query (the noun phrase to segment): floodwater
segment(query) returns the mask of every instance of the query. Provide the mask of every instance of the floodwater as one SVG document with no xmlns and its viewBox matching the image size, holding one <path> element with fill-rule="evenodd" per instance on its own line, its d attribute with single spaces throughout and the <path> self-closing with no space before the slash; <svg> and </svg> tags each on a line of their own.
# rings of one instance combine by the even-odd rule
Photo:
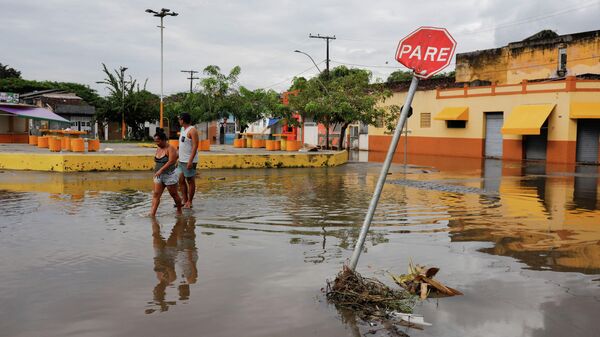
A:
<svg viewBox="0 0 600 337">
<path fill-rule="evenodd" d="M 166 193 L 155 220 L 144 216 L 150 209 L 152 173 L 84 173 L 70 174 L 3 171 L 0 175 L 0 336 L 248 336 L 393 336 L 390 327 L 361 321 L 327 303 L 321 290 L 350 256 L 378 176 L 383 154 L 368 154 L 365 162 L 353 162 L 341 167 L 317 169 L 217 170 L 200 172 L 195 209 L 178 218 Z M 598 166 L 554 167 L 549 165 L 435 157 L 411 158 L 413 166 L 393 164 L 357 271 L 391 284 L 387 272 L 404 273 L 410 261 L 442 268 L 437 279 L 463 292 L 464 296 L 425 300 L 413 309 L 433 325 L 421 329 L 400 327 L 400 331 L 412 336 L 600 336 L 600 208 Z"/>
</svg>

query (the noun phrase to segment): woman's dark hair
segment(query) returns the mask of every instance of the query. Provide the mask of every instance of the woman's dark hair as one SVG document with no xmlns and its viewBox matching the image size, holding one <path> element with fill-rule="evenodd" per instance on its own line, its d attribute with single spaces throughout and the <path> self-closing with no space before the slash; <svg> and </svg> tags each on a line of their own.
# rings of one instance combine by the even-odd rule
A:
<svg viewBox="0 0 600 337">
<path fill-rule="evenodd" d="M 159 138 L 160 140 L 165 141 L 167 140 L 167 137 L 164 131 L 165 130 L 161 128 L 157 128 L 154 136 L 155 138 Z"/>
</svg>

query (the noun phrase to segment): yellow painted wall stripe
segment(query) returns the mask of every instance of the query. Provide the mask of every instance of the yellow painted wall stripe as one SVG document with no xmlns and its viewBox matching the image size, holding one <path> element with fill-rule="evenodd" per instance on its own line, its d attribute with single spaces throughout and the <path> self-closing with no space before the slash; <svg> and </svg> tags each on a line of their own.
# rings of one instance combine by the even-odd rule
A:
<svg viewBox="0 0 600 337">
<path fill-rule="evenodd" d="M 60 154 L 12 153 L 0 153 L 0 169 L 67 172 L 104 171 L 148 171 L 154 168 L 153 156 L 143 155 Z M 248 154 L 213 154 L 200 156 L 199 169 L 242 168 L 279 168 L 302 167 L 325 167 L 342 165 L 348 161 L 348 153 L 344 151 L 329 153 L 301 153 L 256 155 Z"/>
</svg>

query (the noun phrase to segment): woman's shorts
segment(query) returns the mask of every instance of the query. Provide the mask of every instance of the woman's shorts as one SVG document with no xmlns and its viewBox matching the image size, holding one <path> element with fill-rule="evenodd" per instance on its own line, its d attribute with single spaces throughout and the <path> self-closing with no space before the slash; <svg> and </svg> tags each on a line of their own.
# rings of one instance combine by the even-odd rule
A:
<svg viewBox="0 0 600 337">
<path fill-rule="evenodd" d="M 178 183 L 179 175 L 179 171 L 180 170 L 176 169 L 168 173 L 163 173 L 158 176 L 158 177 L 154 178 L 154 182 L 157 183 L 161 183 L 166 186 L 169 186 L 174 185 Z"/>
</svg>

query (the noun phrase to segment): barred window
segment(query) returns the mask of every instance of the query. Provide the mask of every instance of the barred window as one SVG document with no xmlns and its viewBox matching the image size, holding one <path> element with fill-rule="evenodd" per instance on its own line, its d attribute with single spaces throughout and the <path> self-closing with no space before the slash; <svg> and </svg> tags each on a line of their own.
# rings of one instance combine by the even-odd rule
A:
<svg viewBox="0 0 600 337">
<path fill-rule="evenodd" d="M 427 112 L 423 112 L 425 113 L 420 113 L 420 127 L 423 128 L 430 128 L 431 126 L 431 113 Z"/>
</svg>

